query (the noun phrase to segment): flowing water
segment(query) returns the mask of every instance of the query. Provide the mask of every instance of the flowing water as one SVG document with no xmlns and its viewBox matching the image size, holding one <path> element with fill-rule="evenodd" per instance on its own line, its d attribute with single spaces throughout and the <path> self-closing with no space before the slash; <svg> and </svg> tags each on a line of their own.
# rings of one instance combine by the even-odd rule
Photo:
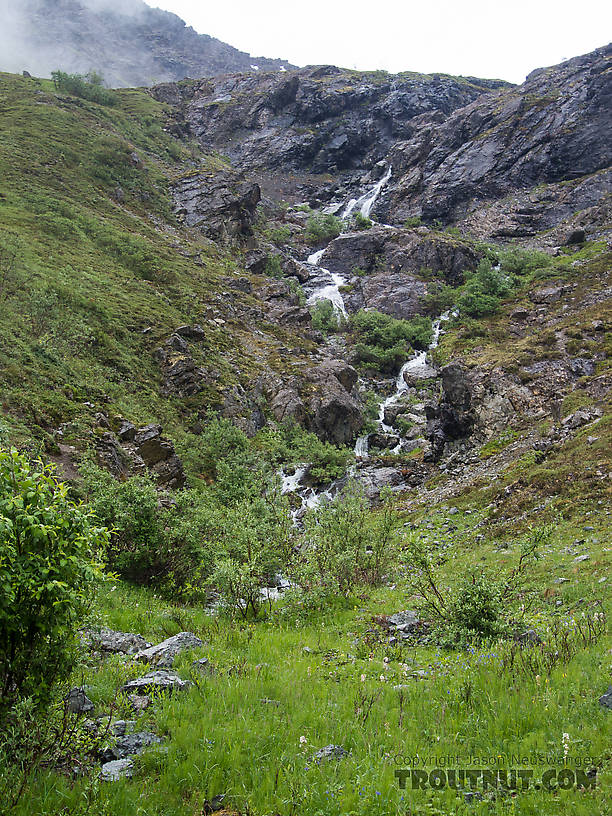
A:
<svg viewBox="0 0 612 816">
<path fill-rule="evenodd" d="M 401 397 L 409 388 L 407 375 L 416 378 L 420 376 L 426 376 L 431 367 L 426 360 L 429 352 L 437 347 L 441 331 L 441 323 L 449 319 L 450 313 L 446 312 L 434 321 L 432 328 L 432 338 L 427 350 L 415 353 L 402 367 L 396 379 L 396 385 L 395 392 L 379 404 L 378 419 L 377 418 L 378 428 L 385 433 L 394 433 L 394 429 L 389 425 L 385 423 L 385 413 L 387 409 L 398 402 Z M 368 450 L 369 433 L 357 439 L 354 451 L 356 458 L 367 459 L 369 455 Z M 395 454 L 401 450 L 401 442 L 392 450 Z"/>
<path fill-rule="evenodd" d="M 340 289 L 348 282 L 344 276 L 332 272 L 320 265 L 327 247 L 308 255 L 306 262 L 311 268 L 311 273 L 305 287 L 308 294 L 306 304 L 312 305 L 321 300 L 329 300 L 336 314 L 344 320 L 349 319 Z M 282 494 L 294 493 L 300 498 L 301 506 L 292 510 L 292 516 L 295 524 L 305 510 L 316 507 L 324 500 L 331 500 L 345 479 L 338 480 L 322 492 L 307 484 L 309 466 L 303 464 L 296 467 L 293 473 L 285 473 L 284 469 L 279 472 Z M 368 217 L 383 188 L 391 177 L 392 169 L 390 165 L 385 173 L 377 183 L 359 198 L 350 200 L 343 211 L 342 220 L 346 219 L 355 211 L 360 212 L 364 217 Z M 368 458 L 368 435 L 358 438 L 355 448 L 355 455 L 361 458 Z M 381 404 L 379 415 L 379 425 L 385 430 L 392 430 L 384 422 L 384 409 L 392 402 L 388 400 Z M 400 382 L 405 366 L 398 377 L 396 397 L 399 397 L 400 388 L 405 391 L 407 387 L 402 378 L 403 387 Z"/>
<path fill-rule="evenodd" d="M 385 185 L 390 179 L 393 167 L 389 166 L 384 175 L 371 190 L 366 192 L 359 199 L 351 199 L 347 205 L 341 216 L 342 220 L 346 220 L 355 211 L 360 212 L 362 216 L 369 218 L 373 206 Z"/>
<path fill-rule="evenodd" d="M 309 280 L 309 288 L 315 284 L 306 301 L 307 305 L 312 305 L 321 300 L 329 300 L 332 304 L 335 313 L 345 319 L 349 319 L 340 290 L 347 281 L 341 274 L 333 273 L 318 264 L 325 252 L 325 248 L 308 256 L 306 263 L 313 268 Z"/>
</svg>

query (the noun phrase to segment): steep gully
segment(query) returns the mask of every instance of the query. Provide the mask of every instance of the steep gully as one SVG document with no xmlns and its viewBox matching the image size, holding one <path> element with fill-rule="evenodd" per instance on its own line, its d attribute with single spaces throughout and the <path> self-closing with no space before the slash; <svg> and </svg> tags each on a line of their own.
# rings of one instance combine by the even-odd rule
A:
<svg viewBox="0 0 612 816">
<path fill-rule="evenodd" d="M 320 264 L 327 248 L 327 246 L 308 256 L 306 262 L 312 270 L 308 283 L 309 293 L 306 304 L 312 305 L 319 301 L 329 300 L 340 320 L 348 320 L 348 315 L 340 289 L 348 280 L 338 273 L 332 273 Z M 427 361 L 427 354 L 438 345 L 442 323 L 450 318 L 448 311 L 434 321 L 432 339 L 427 351 L 418 352 L 405 362 L 397 376 L 394 393 L 379 403 L 377 430 L 386 434 L 394 434 L 393 428 L 385 422 L 385 412 L 394 405 L 409 388 L 408 381 L 409 377 L 418 378 L 420 371 L 425 375 L 429 367 Z M 303 463 L 292 473 L 280 472 L 282 494 L 294 494 L 300 498 L 300 505 L 292 511 L 294 522 L 307 510 L 318 506 L 324 501 L 332 499 L 337 491 L 355 471 L 354 465 L 346 476 L 332 484 L 324 490 L 317 490 L 307 483 L 309 466 Z M 342 211 L 342 220 L 346 220 L 356 211 L 365 217 L 369 217 L 375 203 L 385 185 L 391 177 L 392 169 L 390 165 L 378 182 L 358 199 L 351 199 Z M 369 458 L 370 433 L 357 438 L 354 450 L 357 460 L 365 460 Z M 391 453 L 399 453 L 404 445 L 400 439 Z"/>
</svg>

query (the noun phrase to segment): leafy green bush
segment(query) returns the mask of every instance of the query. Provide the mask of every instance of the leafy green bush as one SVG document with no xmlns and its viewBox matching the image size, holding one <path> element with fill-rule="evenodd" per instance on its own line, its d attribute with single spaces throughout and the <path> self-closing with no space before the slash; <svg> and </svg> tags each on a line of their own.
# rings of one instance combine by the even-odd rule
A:
<svg viewBox="0 0 612 816">
<path fill-rule="evenodd" d="M 342 234 L 343 222 L 335 216 L 330 214 L 316 213 L 308 217 L 305 233 L 306 239 L 311 243 L 315 244 L 328 242 Z"/>
<path fill-rule="evenodd" d="M 266 275 L 276 278 L 281 278 L 283 274 L 281 259 L 279 255 L 271 255 L 266 259 L 265 270 Z"/>
<path fill-rule="evenodd" d="M 0 719 L 19 699 L 32 698 L 37 708 L 49 702 L 54 685 L 68 676 L 73 664 L 76 631 L 92 602 L 97 586 L 103 577 L 100 565 L 100 556 L 108 540 L 107 532 L 94 524 L 91 514 L 69 500 L 66 486 L 56 481 L 53 471 L 41 463 L 32 463 L 14 449 L 0 451 L 0 631 Z"/>
<path fill-rule="evenodd" d="M 422 218 L 419 216 L 413 216 L 406 219 L 403 226 L 407 229 L 411 229 L 422 225 Z"/>
<path fill-rule="evenodd" d="M 430 317 L 418 316 L 409 321 L 397 319 L 374 310 L 361 310 L 351 317 L 351 326 L 356 337 L 355 353 L 359 362 L 387 373 L 394 373 L 407 358 L 412 347 L 426 349 L 431 341 L 432 325 Z"/>
<path fill-rule="evenodd" d="M 113 92 L 104 88 L 102 76 L 98 73 L 93 71 L 85 75 L 75 73 L 71 74 L 58 70 L 51 72 L 52 78 L 56 89 L 105 106 L 113 106 L 117 104 L 117 95 Z"/>
<path fill-rule="evenodd" d="M 543 252 L 535 250 L 530 250 L 519 247 L 513 247 L 500 253 L 500 262 L 501 268 L 507 275 L 514 276 L 526 276 L 537 270 L 547 268 L 552 264 L 552 260 L 550 256 Z"/>
<path fill-rule="evenodd" d="M 332 333 L 338 330 L 339 326 L 339 319 L 337 314 L 334 309 L 331 301 L 327 299 L 321 299 L 311 306 L 311 310 L 312 326 L 324 334 Z"/>
<path fill-rule="evenodd" d="M 285 224 L 277 227 L 269 229 L 267 234 L 270 240 L 275 244 L 282 244 L 286 243 L 290 240 L 292 235 L 291 228 Z"/>
<path fill-rule="evenodd" d="M 135 477 L 122 482 L 118 481 L 106 471 L 91 465 L 84 465 L 82 469 L 91 509 L 100 523 L 111 530 L 111 541 L 107 554 L 108 567 L 122 576 L 139 583 L 148 583 L 165 576 L 167 570 L 164 555 L 166 544 L 164 510 L 159 506 L 157 492 L 152 481 L 145 477 Z"/>
<path fill-rule="evenodd" d="M 521 614 L 517 607 L 520 601 L 523 610 L 530 601 L 526 581 L 528 570 L 539 557 L 539 547 L 551 537 L 552 525 L 532 530 L 523 542 L 520 555 L 515 566 L 502 575 L 493 577 L 484 573 L 467 573 L 459 577 L 457 584 L 452 588 L 441 586 L 431 556 L 421 538 L 415 536 L 407 540 L 405 550 L 414 588 L 421 598 L 423 611 L 434 623 L 432 639 L 444 647 L 462 646 L 501 636 L 510 631 L 513 613 Z"/>
<path fill-rule="evenodd" d="M 357 212 L 354 219 L 355 226 L 358 231 L 362 231 L 372 229 L 373 223 L 370 218 L 364 216 L 359 212 Z"/>
<path fill-rule="evenodd" d="M 422 297 L 421 302 L 423 307 L 429 314 L 437 316 L 449 310 L 456 304 L 458 296 L 458 291 L 444 282 L 436 281 L 429 284 L 427 288 L 427 294 Z"/>
<path fill-rule="evenodd" d="M 309 477 L 314 485 L 326 484 L 343 476 L 353 457 L 353 452 L 348 448 L 338 448 L 328 442 L 321 441 L 314 433 L 307 431 L 295 423 L 286 423 L 277 428 L 267 427 L 259 432 L 254 441 L 255 448 L 263 452 L 273 466 L 288 465 L 296 465 L 306 462 L 310 463 Z"/>
<path fill-rule="evenodd" d="M 498 310 L 501 299 L 511 291 L 512 281 L 503 270 L 494 268 L 489 260 L 482 260 L 475 273 L 467 273 L 465 286 L 457 302 L 460 313 L 472 317 L 481 317 L 493 314 Z"/>
<path fill-rule="evenodd" d="M 378 513 L 372 513 L 368 502 L 359 486 L 353 482 L 337 498 L 307 515 L 305 522 L 304 538 L 308 545 L 302 548 L 301 560 L 295 568 L 299 585 L 305 593 L 315 590 L 322 592 L 324 596 L 349 596 L 358 584 L 380 585 L 390 569 L 397 563 L 399 540 L 397 532 L 398 520 L 389 491 L 381 493 L 382 507 Z"/>
<path fill-rule="evenodd" d="M 269 584 L 277 572 L 287 570 L 292 553 L 292 531 L 287 498 L 280 495 L 278 488 L 271 485 L 259 498 L 240 503 L 230 508 L 219 509 L 217 516 L 218 527 L 215 542 L 215 567 L 210 580 L 218 590 L 227 609 L 246 618 L 250 615 L 257 617 L 265 600 L 261 593 L 261 588 Z"/>
</svg>

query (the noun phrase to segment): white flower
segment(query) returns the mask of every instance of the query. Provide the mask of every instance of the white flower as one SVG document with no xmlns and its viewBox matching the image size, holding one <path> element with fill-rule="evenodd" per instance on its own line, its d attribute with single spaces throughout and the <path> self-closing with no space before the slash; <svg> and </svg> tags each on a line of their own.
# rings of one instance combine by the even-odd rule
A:
<svg viewBox="0 0 612 816">
<path fill-rule="evenodd" d="M 381 674 L 379 678 L 381 682 L 385 682 L 386 680 L 386 678 L 384 674 Z"/>
<path fill-rule="evenodd" d="M 307 744 L 307 738 L 303 735 L 301 735 L 299 741 L 301 746 L 303 746 Z"/>
<path fill-rule="evenodd" d="M 360 680 L 362 681 L 360 682 L 364 682 L 366 681 L 366 677 L 365 674 L 361 674 Z"/>
</svg>

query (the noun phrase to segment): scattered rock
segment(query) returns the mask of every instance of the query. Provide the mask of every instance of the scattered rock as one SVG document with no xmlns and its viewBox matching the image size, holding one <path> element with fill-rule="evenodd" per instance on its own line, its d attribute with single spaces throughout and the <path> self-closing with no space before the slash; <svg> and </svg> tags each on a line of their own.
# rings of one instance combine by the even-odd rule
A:
<svg viewBox="0 0 612 816">
<path fill-rule="evenodd" d="M 87 644 L 90 649 L 106 653 L 122 653 L 128 655 L 132 655 L 152 646 L 140 634 L 128 633 L 113 630 L 106 628 L 102 628 L 99 630 L 82 630 L 81 634 L 83 639 Z"/>
<path fill-rule="evenodd" d="M 170 693 L 177 690 L 179 691 L 187 689 L 191 684 L 189 681 L 182 680 L 177 674 L 163 670 L 158 670 L 130 681 L 121 687 L 121 691 L 128 693 L 136 693 L 139 697 L 143 694 L 159 692 L 166 692 Z"/>
<path fill-rule="evenodd" d="M 154 646 L 151 646 L 141 651 L 136 655 L 136 659 L 143 662 L 147 662 L 162 668 L 171 668 L 177 655 L 187 649 L 202 647 L 203 643 L 199 638 L 192 633 L 188 632 L 181 632 L 173 636 Z"/>
<path fill-rule="evenodd" d="M 123 778 L 130 778 L 133 774 L 133 764 L 132 760 L 128 758 L 110 761 L 103 764 L 100 773 L 100 780 L 109 782 L 113 781 L 117 781 Z"/>
<path fill-rule="evenodd" d="M 214 669 L 208 658 L 202 658 L 197 660 L 192 663 L 193 668 L 203 675 L 210 675 L 214 673 Z"/>
<path fill-rule="evenodd" d="M 76 686 L 75 688 L 71 689 L 66 698 L 66 707 L 71 713 L 82 714 L 90 712 L 95 708 L 94 704 L 87 696 L 84 689 Z"/>
<path fill-rule="evenodd" d="M 312 760 L 319 764 L 323 761 L 330 760 L 338 760 L 348 755 L 349 752 L 345 750 L 342 746 L 336 745 L 327 745 L 318 751 L 313 755 Z"/>
<path fill-rule="evenodd" d="M 612 710 L 612 685 L 610 685 L 605 693 L 599 697 L 599 703 L 601 706 Z"/>
<path fill-rule="evenodd" d="M 161 738 L 151 732 L 145 731 L 127 735 L 121 738 L 113 745 L 105 749 L 101 755 L 101 760 L 106 763 L 116 760 L 120 760 L 140 753 L 148 747 L 161 744 Z"/>
<path fill-rule="evenodd" d="M 151 696 L 147 695 L 129 694 L 128 699 L 133 709 L 137 714 L 145 710 L 152 704 Z"/>
</svg>

